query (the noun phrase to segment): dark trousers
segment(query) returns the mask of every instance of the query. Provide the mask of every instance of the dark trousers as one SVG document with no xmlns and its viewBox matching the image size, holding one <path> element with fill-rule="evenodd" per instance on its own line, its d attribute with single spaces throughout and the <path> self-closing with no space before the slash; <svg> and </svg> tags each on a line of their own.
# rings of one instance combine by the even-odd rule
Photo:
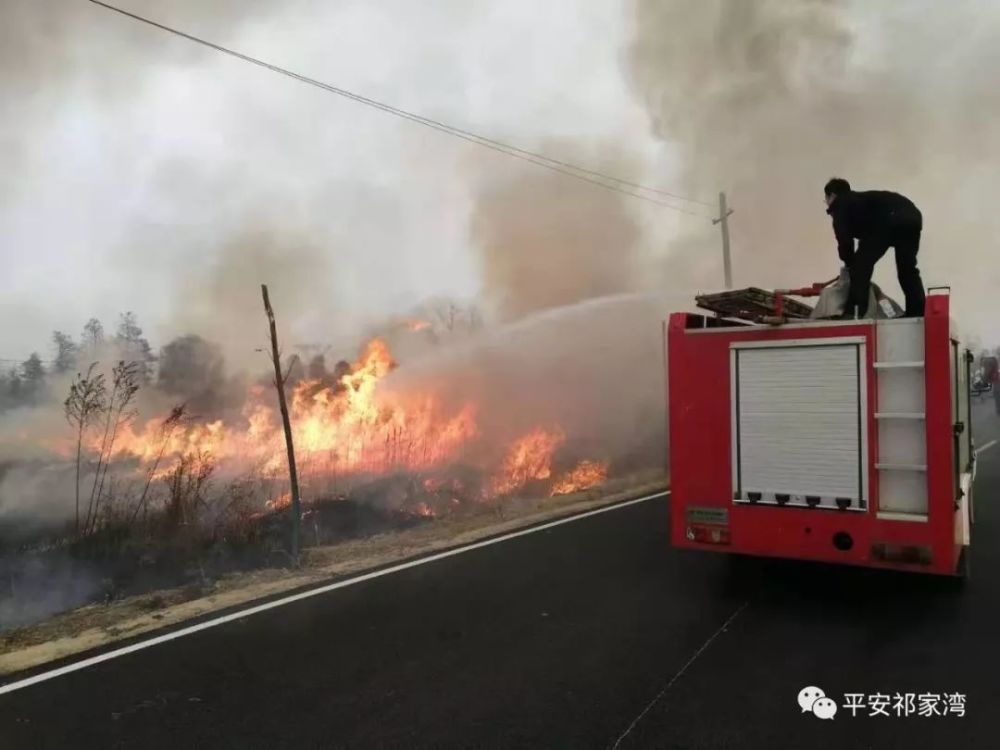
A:
<svg viewBox="0 0 1000 750">
<path fill-rule="evenodd" d="M 846 311 L 850 316 L 855 310 L 858 318 L 866 316 L 870 293 L 870 283 L 874 267 L 890 247 L 894 247 L 898 281 L 905 297 L 905 313 L 907 317 L 920 317 L 924 316 L 925 296 L 923 284 L 917 265 L 917 256 L 920 242 L 921 228 L 920 224 L 902 226 L 883 236 L 867 237 L 859 240 L 857 250 L 850 263 L 850 293 Z"/>
</svg>

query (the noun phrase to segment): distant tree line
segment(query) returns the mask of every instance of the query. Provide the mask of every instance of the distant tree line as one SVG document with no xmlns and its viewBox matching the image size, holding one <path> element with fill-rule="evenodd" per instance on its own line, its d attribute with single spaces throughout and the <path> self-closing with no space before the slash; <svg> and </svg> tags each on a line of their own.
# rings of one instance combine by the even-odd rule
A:
<svg viewBox="0 0 1000 750">
<path fill-rule="evenodd" d="M 67 376 L 79 369 L 87 369 L 90 364 L 99 360 L 106 344 L 113 344 L 117 351 L 115 359 L 135 363 L 136 377 L 140 384 L 149 384 L 153 378 L 156 359 L 133 311 L 120 314 L 116 331 L 111 340 L 107 341 L 102 323 L 93 317 L 85 324 L 78 342 L 63 331 L 53 331 L 51 341 L 52 359 L 46 364 L 38 352 L 34 352 L 23 362 L 0 372 L 0 413 L 16 408 L 36 405 L 51 398 L 51 379 L 61 376 Z"/>
</svg>

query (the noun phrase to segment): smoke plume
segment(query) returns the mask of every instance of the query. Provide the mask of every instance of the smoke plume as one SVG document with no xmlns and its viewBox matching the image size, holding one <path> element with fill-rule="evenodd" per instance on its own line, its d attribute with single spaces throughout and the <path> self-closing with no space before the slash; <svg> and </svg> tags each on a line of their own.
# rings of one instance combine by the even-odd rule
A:
<svg viewBox="0 0 1000 750">
<path fill-rule="evenodd" d="M 447 396 L 453 407 L 469 402 L 480 405 L 478 419 L 481 429 L 495 446 L 537 425 L 560 426 L 583 455 L 596 455 L 612 461 L 641 463 L 645 468 L 666 466 L 666 402 L 662 321 L 666 308 L 662 301 L 650 295 L 623 295 L 590 300 L 529 315 L 516 322 L 496 327 L 475 338 L 407 368 L 401 368 L 386 385 L 402 391 L 433 387 Z"/>
<path fill-rule="evenodd" d="M 283 340 L 288 343 L 290 323 L 319 318 L 326 315 L 332 330 L 336 321 L 328 295 L 332 270 L 328 261 L 332 253 L 319 247 L 318 242 L 289 227 L 281 229 L 267 225 L 256 229 L 250 225 L 224 240 L 188 284 L 178 291 L 170 327 L 178 336 L 194 331 L 213 343 L 218 342 L 227 361 L 240 368 L 258 368 L 267 362 L 260 352 L 269 348 L 267 324 L 263 311 L 261 283 L 268 282 Z"/>
<path fill-rule="evenodd" d="M 850 0 L 693 0 L 665 3 L 654 0 L 633 0 L 629 5 L 633 14 L 627 69 L 657 136 L 676 145 L 683 157 L 682 184 L 689 193 L 705 197 L 727 189 L 735 213 L 732 218 L 734 273 L 737 286 L 754 284 L 766 287 L 798 285 L 835 276 L 838 265 L 829 219 L 824 213 L 821 186 L 832 175 L 847 177 L 857 189 L 892 189 L 910 196 L 924 212 L 925 228 L 920 258 L 926 285 L 951 284 L 958 319 L 976 332 L 994 329 L 984 301 L 995 296 L 1000 276 L 988 263 L 1000 224 L 989 198 L 991 164 L 1000 156 L 1000 94 L 994 83 L 1000 73 L 1000 36 L 996 6 L 970 0 L 941 4 L 926 1 L 878 5 Z M 715 236 L 683 238 L 676 249 L 717 253 Z M 875 280 L 896 291 L 891 260 L 882 263 Z"/>
<path fill-rule="evenodd" d="M 501 320 L 513 320 L 537 311 L 573 304 L 586 299 L 635 291 L 642 232 L 625 198 L 532 165 L 517 165 L 481 182 L 471 220 L 471 237 L 479 257 L 484 300 Z M 593 157 L 566 143 L 549 143 L 545 153 L 570 154 L 565 157 L 589 162 Z M 625 165 L 620 162 L 607 170 L 620 175 Z"/>
</svg>

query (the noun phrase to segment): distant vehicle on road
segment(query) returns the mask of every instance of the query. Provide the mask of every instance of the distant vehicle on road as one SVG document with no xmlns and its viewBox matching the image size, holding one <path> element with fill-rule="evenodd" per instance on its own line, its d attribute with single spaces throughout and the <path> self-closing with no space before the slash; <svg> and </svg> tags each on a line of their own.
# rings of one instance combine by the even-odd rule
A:
<svg viewBox="0 0 1000 750">
<path fill-rule="evenodd" d="M 993 356 L 986 356 L 981 358 L 980 362 L 978 390 L 977 395 L 988 392 L 992 392 L 994 400 L 996 413 L 1000 415 L 1000 364 L 997 357 Z"/>
</svg>

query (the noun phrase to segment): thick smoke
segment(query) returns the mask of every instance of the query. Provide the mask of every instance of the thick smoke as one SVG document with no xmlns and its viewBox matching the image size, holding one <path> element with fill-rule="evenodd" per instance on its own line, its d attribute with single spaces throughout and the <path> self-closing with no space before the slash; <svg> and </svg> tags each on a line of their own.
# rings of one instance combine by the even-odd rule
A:
<svg viewBox="0 0 1000 750">
<path fill-rule="evenodd" d="M 477 194 L 471 222 L 471 238 L 478 252 L 484 297 L 494 313 L 502 320 L 513 320 L 533 312 L 566 305 L 601 296 L 636 290 L 642 231 L 626 199 L 555 172 L 545 171 L 533 165 L 516 165 L 484 181 Z M 544 150 L 548 153 L 566 154 L 565 159 L 591 161 L 593 157 L 565 144 L 553 143 Z M 623 163 L 608 167 L 607 171 L 622 175 Z"/>
<path fill-rule="evenodd" d="M 427 192 L 419 181 L 439 179 L 443 158 L 458 151 L 452 141 L 141 24 L 80 0 L 5 0 L 0 21 L 0 151 L 6 165 L 0 177 L 2 254 L 12 253 L 8 277 L 15 288 L 50 287 L 66 297 L 58 312 L 16 305 L 20 291 L 0 303 L 6 314 L 19 314 L 25 325 L 5 339 L 3 356 L 25 356 L 34 346 L 25 331 L 74 326 L 79 318 L 114 316 L 118 304 L 135 308 L 159 341 L 194 331 L 221 342 L 229 359 L 244 366 L 260 344 L 247 316 L 260 320 L 259 283 L 270 284 L 283 333 L 311 341 L 343 336 L 390 310 L 398 312 L 430 291 L 448 293 L 473 284 L 467 263 L 455 261 L 463 238 L 440 242 L 441 190 Z M 141 2 L 123 4 L 130 10 L 305 72 L 375 94 L 388 74 L 365 65 L 343 66 L 352 56 L 338 40 L 342 20 L 368 32 L 391 33 L 389 11 L 308 4 L 311 28 L 289 6 L 258 2 Z M 307 35 L 313 28 L 332 27 L 328 40 L 311 38 L 302 46 L 274 33 L 269 19 L 277 12 Z M 47 275 L 30 257 L 43 258 L 62 273 Z"/>
<path fill-rule="evenodd" d="M 925 230 L 920 259 L 926 284 L 951 284 L 958 320 L 990 339 L 993 325 L 984 301 L 995 296 L 1000 279 L 989 264 L 1000 225 L 1000 215 L 992 208 L 992 165 L 1000 154 L 1000 93 L 995 84 L 1000 71 L 1000 37 L 997 6 L 971 0 L 882 4 L 832 0 L 688 0 L 666 3 L 655 0 L 632 0 L 633 30 L 627 69 L 658 136 L 676 145 L 684 160 L 682 184 L 689 193 L 706 197 L 726 189 L 735 211 L 732 221 L 735 284 L 770 287 L 802 284 L 835 276 L 839 262 L 822 200 L 822 184 L 833 174 L 848 178 L 857 189 L 894 189 L 912 197 L 925 214 Z M 706 235 L 679 243 L 677 255 L 716 254 L 717 238 Z M 898 295 L 891 258 L 880 265 L 876 280 Z M 694 263 L 694 283 L 707 287 L 706 265 Z"/>
<path fill-rule="evenodd" d="M 145 27 L 83 0 L 4 0 L 0 6 L 0 130 L 0 153 L 6 166 L 0 178 L 0 196 L 14 193 L 22 176 L 36 162 L 48 156 L 21 136 L 35 125 L 45 125 L 54 111 L 73 98 L 112 104 L 134 96 L 147 79 L 150 54 L 161 63 L 189 63 L 205 56 L 204 51 L 171 38 L 151 34 Z M 161 14 L 162 20 L 197 18 L 200 33 L 231 33 L 264 4 L 258 0 L 171 0 L 167 9 L 157 0 L 132 0 L 122 7 L 140 14 Z"/>
<path fill-rule="evenodd" d="M 171 329 L 180 336 L 192 331 L 221 346 L 227 362 L 240 367 L 259 368 L 267 363 L 260 352 L 270 348 L 260 285 L 267 281 L 272 302 L 277 314 L 281 339 L 288 343 L 288 323 L 329 313 L 331 306 L 326 296 L 330 285 L 330 252 L 320 248 L 316 241 L 287 228 L 283 231 L 266 225 L 259 229 L 244 229 L 218 247 L 186 286 L 179 290 Z"/>
<path fill-rule="evenodd" d="M 205 417 L 209 417 L 240 406 L 244 384 L 240 378 L 231 379 L 227 376 L 226 365 L 221 346 L 207 341 L 200 336 L 191 334 L 177 338 L 162 348 L 157 369 L 157 387 L 163 394 L 178 401 L 194 414 Z"/>
<path fill-rule="evenodd" d="M 101 590 L 102 580 L 98 571 L 85 564 L 67 557 L 58 557 L 48 560 L 37 558 L 0 558 L 0 579 L 2 586 L 0 593 L 0 632 L 41 620 L 47 617 L 91 600 Z"/>
<path fill-rule="evenodd" d="M 661 467 L 666 466 L 666 402 L 662 327 L 665 305 L 653 295 L 624 295 L 591 300 L 529 315 L 515 323 L 497 327 L 476 338 L 396 374 L 388 385 L 403 390 L 437 386 L 455 408 L 464 403 L 479 404 L 479 426 L 496 447 L 536 426 L 564 429 L 568 439 L 567 448 L 579 451 L 579 457 L 602 457 L 624 466 Z"/>
<path fill-rule="evenodd" d="M 58 312 L 16 308 L 18 293 L 0 301 L 0 307 L 26 321 L 0 354 L 21 357 L 36 347 L 26 331 L 73 327 L 84 317 L 111 318 L 119 305 L 134 309 L 158 342 L 193 332 L 220 343 L 230 364 L 246 366 L 259 346 L 259 282 L 270 284 L 284 340 L 347 343 L 351 333 L 411 307 L 432 294 L 471 298 L 481 284 L 504 317 L 632 288 L 629 263 L 620 257 L 641 231 L 620 205 L 606 192 L 546 173 L 529 191 L 557 217 L 548 223 L 540 206 L 517 205 L 520 222 L 550 232 L 550 253 L 573 262 L 538 263 L 539 245 L 513 259 L 502 257 L 526 228 L 500 226 L 509 207 L 480 208 L 520 179 L 504 165 L 538 170 L 203 48 L 81 0 L 6 0 L 0 25 L 1 89 L 0 148 L 8 155 L 0 184 L 11 200 L 0 213 L 3 248 L 19 252 L 10 274 L 17 289 L 50 286 L 66 297 Z M 642 121 L 613 68 L 601 62 L 613 54 L 621 23 L 617 7 L 605 6 L 586 18 L 566 19 L 558 7 L 526 15 L 515 8 L 495 19 L 487 2 L 444 3 L 416 10 L 407 2 L 325 4 L 312 0 L 290 3 L 135 0 L 126 9 L 332 83 L 532 148 L 540 148 L 627 176 L 636 171 L 606 145 L 625 142 Z M 578 61 L 574 47 L 531 43 L 550 36 L 549 27 L 582 39 L 598 38 L 601 52 Z M 573 75 L 588 84 L 578 95 L 553 107 L 550 92 L 561 92 Z M 540 57 L 495 63 L 509 53 L 512 38 L 519 38 Z M 27 256 L 31 249 L 63 273 L 49 278 Z M 544 64 L 546 73 L 526 89 L 523 75 Z M 538 133 L 565 133 L 562 143 L 538 144 Z M 466 158 L 478 160 L 471 175 L 460 168 Z M 523 289 L 523 301 L 495 291 Z M 548 275 L 552 289 L 537 289 L 539 277 Z M 477 213 L 470 238 L 468 211 Z M 67 278 L 80 280 L 69 295 Z M 490 248 L 477 256 L 470 244 Z M 575 231 L 569 241 L 555 235 Z"/>
<path fill-rule="evenodd" d="M 60 0 L 4 0 L 2 10 L 4 24 L 0 25 L 0 79 L 7 85 L 24 90 L 44 90 L 55 96 L 61 87 L 70 87 L 78 83 L 84 55 L 99 50 L 103 61 L 120 63 L 125 58 L 135 62 L 148 55 L 151 36 L 132 21 L 88 2 L 64 2 Z M 230 33 L 267 5 L 260 0 L 171 0 L 167 4 L 156 0 L 131 0 L 117 5 L 130 12 L 151 17 L 157 13 L 161 19 L 187 20 L 197 18 L 199 33 Z M 95 86 L 93 93 L 102 94 L 124 93 L 136 74 L 135 66 L 118 64 L 107 67 L 102 86 Z M 177 45 L 175 50 L 183 60 L 183 52 L 194 48 Z M 91 46 L 93 39 L 99 39 L 102 44 Z"/>
</svg>

